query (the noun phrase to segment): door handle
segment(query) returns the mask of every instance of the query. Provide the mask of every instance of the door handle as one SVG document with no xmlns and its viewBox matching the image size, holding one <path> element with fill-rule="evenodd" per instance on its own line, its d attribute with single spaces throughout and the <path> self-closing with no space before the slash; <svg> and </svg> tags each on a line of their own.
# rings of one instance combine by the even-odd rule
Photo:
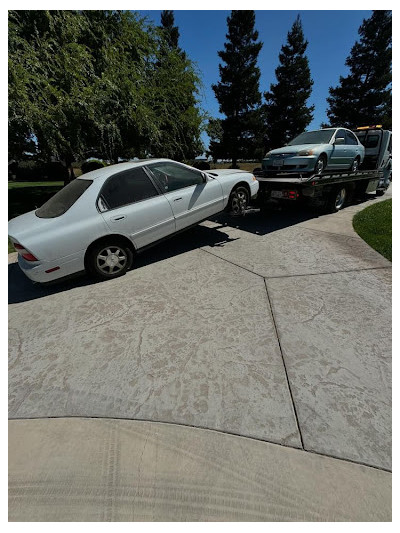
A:
<svg viewBox="0 0 400 533">
<path fill-rule="evenodd" d="M 110 219 L 114 222 L 122 220 L 126 218 L 126 215 L 120 215 L 118 216 L 113 217 Z"/>
<path fill-rule="evenodd" d="M 182 197 L 177 197 L 179 198 L 176 198 L 172 201 L 176 202 L 179 201 L 183 199 Z"/>
</svg>

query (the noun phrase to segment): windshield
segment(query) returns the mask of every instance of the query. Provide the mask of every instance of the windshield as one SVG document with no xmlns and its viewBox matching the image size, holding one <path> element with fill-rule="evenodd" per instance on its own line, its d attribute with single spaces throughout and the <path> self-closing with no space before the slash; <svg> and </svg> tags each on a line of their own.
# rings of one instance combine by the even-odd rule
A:
<svg viewBox="0 0 400 533">
<path fill-rule="evenodd" d="M 305 132 L 299 135 L 292 140 L 287 144 L 290 146 L 308 144 L 327 144 L 331 140 L 333 133 L 334 135 L 335 130 L 319 130 L 315 131 Z"/>
</svg>

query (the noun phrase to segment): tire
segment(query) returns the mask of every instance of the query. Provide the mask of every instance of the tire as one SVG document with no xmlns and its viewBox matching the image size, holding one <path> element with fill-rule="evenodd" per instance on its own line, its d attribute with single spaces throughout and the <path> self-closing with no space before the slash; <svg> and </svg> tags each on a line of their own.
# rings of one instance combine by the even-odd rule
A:
<svg viewBox="0 0 400 533">
<path fill-rule="evenodd" d="M 347 198 L 347 191 L 345 187 L 340 187 L 333 190 L 330 194 L 327 201 L 326 205 L 326 209 L 325 209 L 327 213 L 333 213 L 337 212 L 343 208 L 346 202 Z"/>
<path fill-rule="evenodd" d="M 386 191 L 386 189 L 382 190 L 376 190 L 375 194 L 379 197 L 384 195 Z"/>
<path fill-rule="evenodd" d="M 236 216 L 244 215 L 246 209 L 249 203 L 249 199 L 250 195 L 246 187 L 242 186 L 238 186 L 231 193 L 228 205 L 228 210 L 231 215 Z"/>
<path fill-rule="evenodd" d="M 317 174 L 321 174 L 325 169 L 327 165 L 327 157 L 323 154 L 319 156 L 317 160 L 314 168 L 314 172 Z"/>
<path fill-rule="evenodd" d="M 349 170 L 353 172 L 355 172 L 359 170 L 359 168 L 360 162 L 359 157 L 356 157 L 352 163 Z"/>
<path fill-rule="evenodd" d="M 86 262 L 88 272 L 91 277 L 102 280 L 113 279 L 124 275 L 132 265 L 133 259 L 133 253 L 129 246 L 122 241 L 110 238 L 109 240 L 100 242 L 96 244 L 89 250 Z"/>
</svg>

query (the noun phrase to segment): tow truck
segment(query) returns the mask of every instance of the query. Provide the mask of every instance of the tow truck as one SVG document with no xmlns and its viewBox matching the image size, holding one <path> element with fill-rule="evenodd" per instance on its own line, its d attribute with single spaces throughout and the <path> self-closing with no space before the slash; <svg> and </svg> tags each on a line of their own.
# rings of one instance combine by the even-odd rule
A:
<svg viewBox="0 0 400 533">
<path fill-rule="evenodd" d="M 259 182 L 259 190 L 256 201 L 263 211 L 274 203 L 283 204 L 295 202 L 301 202 L 321 208 L 326 212 L 332 213 L 338 211 L 351 202 L 354 197 L 360 196 L 365 193 L 375 192 L 377 196 L 383 195 L 389 186 L 392 178 L 392 131 L 383 130 L 381 125 L 361 126 L 353 130 L 365 147 L 365 158 L 362 166 L 356 171 L 345 170 L 341 171 L 324 171 L 320 174 L 295 172 L 278 172 L 265 171 L 260 168 L 254 169 L 253 173 Z"/>
</svg>

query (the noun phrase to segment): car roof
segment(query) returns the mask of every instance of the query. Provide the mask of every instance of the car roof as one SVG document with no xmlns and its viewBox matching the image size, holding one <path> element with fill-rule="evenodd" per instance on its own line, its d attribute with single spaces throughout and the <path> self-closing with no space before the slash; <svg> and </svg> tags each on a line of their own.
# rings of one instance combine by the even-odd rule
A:
<svg viewBox="0 0 400 533">
<path fill-rule="evenodd" d="M 151 159 L 147 159 L 128 162 L 124 162 L 111 165 L 94 170 L 87 173 L 79 177 L 78 179 L 90 180 L 94 180 L 100 178 L 107 178 L 112 175 L 119 172 L 146 165 L 150 163 L 165 162 L 176 162 L 166 158 L 155 158 Z"/>
</svg>

